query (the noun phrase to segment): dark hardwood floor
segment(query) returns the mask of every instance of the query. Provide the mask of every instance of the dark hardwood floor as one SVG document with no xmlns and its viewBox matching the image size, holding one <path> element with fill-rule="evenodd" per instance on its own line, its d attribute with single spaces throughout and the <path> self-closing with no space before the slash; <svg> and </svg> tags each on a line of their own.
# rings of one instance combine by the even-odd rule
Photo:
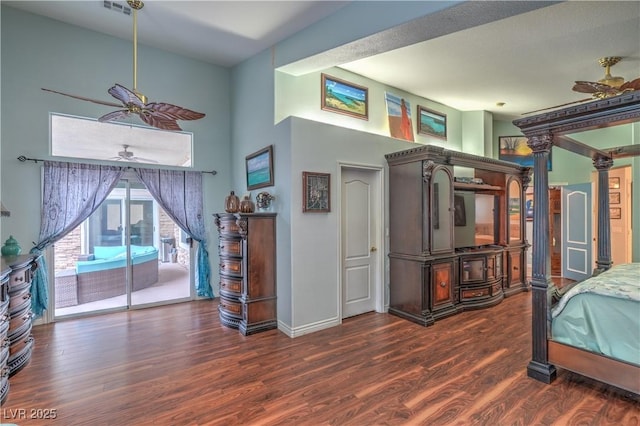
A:
<svg viewBox="0 0 640 426">
<path fill-rule="evenodd" d="M 276 425 L 640 425 L 640 397 L 563 370 L 550 386 L 527 378 L 525 369 L 530 359 L 530 292 L 510 297 L 491 309 L 467 312 L 441 320 L 426 328 L 387 314 L 371 313 L 345 320 L 344 325 L 292 339 L 276 330 L 245 336 L 219 325 L 216 301 L 202 301 L 66 321 L 34 328 L 35 348 L 30 363 L 10 379 L 11 390 L 2 410 L 1 422 L 23 425 Z M 46 414 L 47 410 L 55 410 L 56 419 L 30 419 Z"/>
</svg>

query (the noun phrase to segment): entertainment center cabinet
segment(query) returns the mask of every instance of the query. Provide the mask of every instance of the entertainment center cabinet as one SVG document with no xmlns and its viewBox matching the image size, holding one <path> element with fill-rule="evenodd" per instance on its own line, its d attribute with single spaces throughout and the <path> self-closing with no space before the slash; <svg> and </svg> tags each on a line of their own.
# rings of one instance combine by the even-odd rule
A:
<svg viewBox="0 0 640 426">
<path fill-rule="evenodd" d="M 528 247 L 525 237 L 524 193 L 530 180 L 530 168 L 512 163 L 426 145 L 385 155 L 389 167 L 390 313 L 426 326 L 431 325 L 437 320 L 470 309 L 486 308 L 501 302 L 504 297 L 530 289 L 526 279 L 526 251 Z"/>
</svg>

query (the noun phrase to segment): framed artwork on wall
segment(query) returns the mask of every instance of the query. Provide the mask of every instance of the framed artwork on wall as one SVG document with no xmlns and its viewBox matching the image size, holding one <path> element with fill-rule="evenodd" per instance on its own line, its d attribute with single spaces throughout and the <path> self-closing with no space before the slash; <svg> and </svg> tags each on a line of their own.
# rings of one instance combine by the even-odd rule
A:
<svg viewBox="0 0 640 426">
<path fill-rule="evenodd" d="M 274 185 L 273 160 L 273 144 L 260 150 L 246 156 L 246 174 L 247 190 L 251 190 Z"/>
<path fill-rule="evenodd" d="M 389 92 L 385 92 L 385 96 L 390 134 L 391 137 L 408 141 L 414 142 L 413 128 L 411 120 L 411 109 L 409 100 L 400 97 Z"/>
<path fill-rule="evenodd" d="M 358 85 L 322 73 L 321 76 L 321 109 L 347 115 L 357 118 L 368 120 L 368 88 Z"/>
<path fill-rule="evenodd" d="M 302 172 L 303 204 L 303 212 L 330 212 L 330 173 Z"/>
<path fill-rule="evenodd" d="M 515 163 L 525 167 L 534 167 L 534 159 L 533 152 L 527 143 L 527 138 L 523 136 L 499 136 L 499 159 Z M 547 168 L 550 172 L 552 169 L 551 152 L 549 152 L 549 157 L 547 163 Z"/>
<path fill-rule="evenodd" d="M 440 139 L 447 140 L 447 122 L 446 115 L 424 107 L 420 105 L 417 106 L 418 116 L 418 133 L 420 134 L 432 136 Z"/>
</svg>

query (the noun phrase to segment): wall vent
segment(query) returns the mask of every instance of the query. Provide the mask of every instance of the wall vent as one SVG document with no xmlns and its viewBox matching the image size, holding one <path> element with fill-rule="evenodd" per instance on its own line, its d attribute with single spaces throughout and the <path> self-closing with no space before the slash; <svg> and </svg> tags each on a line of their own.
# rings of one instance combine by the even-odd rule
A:
<svg viewBox="0 0 640 426">
<path fill-rule="evenodd" d="M 131 15 L 131 8 L 128 6 L 117 2 L 105 0 L 103 2 L 104 7 L 111 10 L 127 15 Z"/>
</svg>

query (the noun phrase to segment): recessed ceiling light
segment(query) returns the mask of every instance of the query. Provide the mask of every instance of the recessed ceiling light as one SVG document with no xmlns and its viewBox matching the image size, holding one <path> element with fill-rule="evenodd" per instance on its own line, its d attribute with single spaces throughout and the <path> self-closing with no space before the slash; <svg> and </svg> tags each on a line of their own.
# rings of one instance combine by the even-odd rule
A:
<svg viewBox="0 0 640 426">
<path fill-rule="evenodd" d="M 496 105 L 498 107 L 502 107 L 507 103 L 503 102 L 497 102 Z"/>
</svg>

